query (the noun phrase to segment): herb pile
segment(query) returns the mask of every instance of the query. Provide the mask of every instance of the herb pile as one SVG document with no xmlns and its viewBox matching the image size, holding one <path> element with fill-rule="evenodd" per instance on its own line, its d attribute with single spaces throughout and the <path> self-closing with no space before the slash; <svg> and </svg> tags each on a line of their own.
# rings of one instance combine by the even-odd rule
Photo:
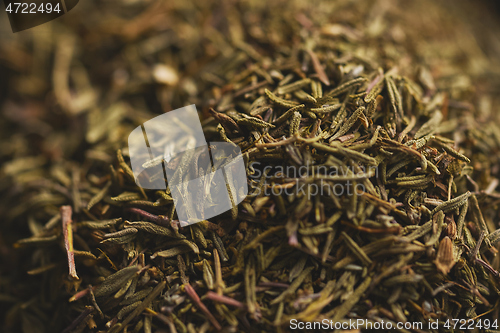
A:
<svg viewBox="0 0 500 333">
<path fill-rule="evenodd" d="M 303 321 L 366 319 L 371 322 L 423 322 L 452 319 L 498 319 L 499 282 L 498 165 L 499 129 L 494 110 L 499 86 L 498 63 L 487 56 L 497 43 L 488 33 L 478 40 L 463 33 L 476 22 L 455 26 L 468 7 L 447 15 L 445 4 L 428 4 L 441 25 L 430 24 L 415 14 L 425 6 L 414 4 L 404 14 L 395 2 L 373 2 L 368 6 L 349 1 L 303 6 L 299 3 L 288 6 L 249 1 L 236 6 L 182 2 L 148 4 L 142 13 L 127 21 L 139 4 L 130 4 L 117 11 L 99 4 L 80 4 L 85 11 L 94 6 L 104 6 L 83 21 L 63 22 L 70 32 L 47 35 L 44 40 L 18 38 L 2 44 L 8 66 L 3 69 L 11 87 L 2 108 L 2 207 L 1 266 L 0 300 L 7 332 L 149 332 L 165 329 L 173 332 L 234 331 L 287 331 L 292 319 Z M 159 114 L 191 103 L 197 104 L 207 141 L 230 141 L 240 146 L 247 168 L 249 196 L 227 213 L 187 227 L 177 218 L 170 192 L 141 189 L 135 184 L 125 139 L 133 128 Z M 407 19 L 421 29 L 420 35 L 404 26 Z M 485 52 L 480 44 L 486 40 L 494 44 Z M 25 64 L 32 64 L 39 70 L 25 71 Z M 447 47 L 447 52 L 435 50 L 440 43 Z"/>
</svg>

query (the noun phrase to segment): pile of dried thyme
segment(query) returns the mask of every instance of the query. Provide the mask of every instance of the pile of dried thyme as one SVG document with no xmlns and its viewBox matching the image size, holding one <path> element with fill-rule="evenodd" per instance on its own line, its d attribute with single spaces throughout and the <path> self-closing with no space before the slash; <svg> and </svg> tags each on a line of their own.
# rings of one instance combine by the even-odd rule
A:
<svg viewBox="0 0 500 333">
<path fill-rule="evenodd" d="M 289 331 L 291 320 L 307 321 L 366 319 L 365 323 L 440 322 L 438 331 L 450 331 L 442 325 L 449 319 L 499 319 L 500 278 L 498 188 L 500 132 L 495 114 L 500 74 L 498 63 L 487 56 L 498 45 L 487 32 L 482 40 L 465 34 L 474 22 L 456 26 L 469 5 L 448 14 L 446 3 L 434 4 L 429 1 L 410 4 L 404 13 L 398 1 L 351 2 L 320 2 L 315 6 L 292 1 L 289 6 L 253 1 L 236 5 L 174 1 L 169 4 L 131 4 L 120 11 L 105 5 L 82 21 L 62 23 L 71 31 L 28 41 L 21 37 L 1 44 L 8 81 L 12 86 L 2 107 L 2 147 L 1 212 L 5 219 L 0 237 L 1 254 L 0 303 L 7 332 L 255 332 Z M 139 189 L 131 171 L 126 140 L 131 129 L 160 113 L 193 103 L 198 105 L 207 141 L 231 141 L 241 148 L 247 168 L 249 195 L 237 208 L 207 221 L 184 227 L 177 219 L 170 192 Z M 415 14 L 429 9 L 429 20 L 439 18 L 437 26 Z M 137 8 L 145 10 L 122 28 Z M 402 332 L 433 331 L 424 326 Z M 405 27 L 405 22 L 414 22 L 418 32 Z M 90 12 L 95 3 L 78 5 Z M 460 44 L 452 41 L 453 32 L 460 35 Z M 484 51 L 483 41 L 491 42 L 491 50 Z M 40 69 L 25 71 L 26 63 Z M 444 43 L 446 51 L 435 49 Z"/>
</svg>

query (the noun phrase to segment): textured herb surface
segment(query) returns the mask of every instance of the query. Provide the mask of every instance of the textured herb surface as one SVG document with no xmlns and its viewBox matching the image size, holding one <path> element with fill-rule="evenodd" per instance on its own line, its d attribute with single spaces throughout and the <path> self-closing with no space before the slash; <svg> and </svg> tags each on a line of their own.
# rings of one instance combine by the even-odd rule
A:
<svg viewBox="0 0 500 333">
<path fill-rule="evenodd" d="M 41 33 L 19 34 L 0 42 L 3 83 L 0 160 L 2 164 L 0 309 L 6 332 L 81 332 L 228 331 L 288 331 L 290 318 L 304 321 L 361 318 L 396 322 L 499 317 L 498 190 L 500 132 L 497 116 L 499 81 L 497 24 L 488 20 L 487 9 L 465 2 L 450 9 L 450 3 L 391 1 L 281 2 L 201 3 L 174 1 L 119 6 L 94 3 L 79 4 L 82 13 L 45 25 Z M 205 222 L 185 227 L 176 217 L 169 191 L 142 190 L 134 183 L 125 139 L 133 128 L 160 113 L 193 103 L 198 106 L 207 141 L 231 141 L 241 146 L 247 166 L 250 193 L 243 203 L 229 212 Z M 334 192 L 350 184 L 351 194 Z M 302 167 L 307 175 L 289 173 Z"/>
</svg>

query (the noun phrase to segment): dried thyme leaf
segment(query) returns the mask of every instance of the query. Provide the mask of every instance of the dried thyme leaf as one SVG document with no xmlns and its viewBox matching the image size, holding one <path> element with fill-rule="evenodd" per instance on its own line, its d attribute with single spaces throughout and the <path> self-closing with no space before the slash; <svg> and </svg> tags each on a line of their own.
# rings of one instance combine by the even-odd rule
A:
<svg viewBox="0 0 500 333">
<path fill-rule="evenodd" d="M 101 297 L 109 295 L 117 291 L 133 277 L 140 269 L 136 266 L 132 266 L 130 267 L 124 268 L 113 274 L 109 276 L 98 286 L 94 292 L 96 297 Z"/>
<path fill-rule="evenodd" d="M 453 245 L 451 239 L 447 236 L 443 238 L 439 244 L 436 259 L 434 262 L 439 271 L 440 271 L 444 274 L 447 274 L 455 264 L 455 258 L 453 249 Z"/>
</svg>

